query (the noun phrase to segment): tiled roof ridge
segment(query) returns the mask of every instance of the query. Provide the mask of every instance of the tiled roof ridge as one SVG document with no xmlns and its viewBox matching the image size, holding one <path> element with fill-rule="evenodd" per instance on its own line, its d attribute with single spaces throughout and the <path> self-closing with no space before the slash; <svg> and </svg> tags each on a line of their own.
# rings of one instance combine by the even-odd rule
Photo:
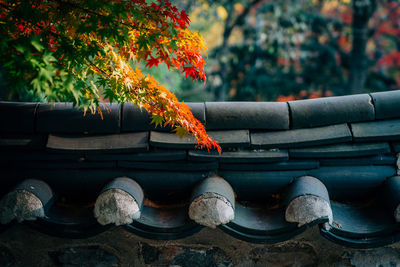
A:
<svg viewBox="0 0 400 267">
<path fill-rule="evenodd" d="M 396 106 L 400 97 L 400 90 L 374 93 L 331 97 L 283 102 L 217 102 L 187 103 L 196 117 L 204 124 L 208 130 L 235 130 L 239 129 L 260 130 L 281 130 L 309 128 L 338 124 L 390 119 L 400 117 L 400 111 Z M 83 112 L 73 108 L 71 103 L 58 103 L 52 104 L 44 103 L 0 102 L 0 110 L 10 112 L 7 117 L 1 116 L 1 122 L 3 126 L 1 133 L 82 133 L 87 132 L 96 134 L 145 131 L 151 130 L 166 131 L 171 129 L 155 129 L 150 123 L 150 119 L 145 109 L 141 110 L 130 103 L 118 104 L 103 103 L 103 121 L 99 114 L 95 115 L 89 114 L 82 116 Z"/>
<path fill-rule="evenodd" d="M 108 228 L 98 223 L 126 224 L 126 229 L 144 237 L 156 239 L 175 239 L 195 233 L 204 225 L 211 227 L 219 226 L 226 233 L 249 242 L 272 243 L 289 239 L 315 224 L 319 224 L 323 236 L 340 244 L 356 247 L 373 247 L 400 241 L 400 183 L 398 163 L 400 148 L 400 91 L 384 92 L 284 102 L 220 102 L 188 103 L 195 117 L 205 124 L 207 131 L 223 148 L 222 154 L 194 149 L 196 142 L 191 136 L 180 138 L 164 128 L 154 128 L 147 113 L 131 104 L 103 104 L 103 119 L 97 114 L 86 114 L 72 107 L 72 103 L 38 103 L 0 102 L 0 163 L 2 167 L 2 178 L 0 182 L 0 221 L 9 226 L 13 220 L 28 220 L 39 218 L 29 224 L 50 234 L 78 237 L 96 234 Z M 77 210 L 82 215 L 69 217 L 69 210 Z M 16 205 L 25 205 L 24 210 Z"/>
</svg>

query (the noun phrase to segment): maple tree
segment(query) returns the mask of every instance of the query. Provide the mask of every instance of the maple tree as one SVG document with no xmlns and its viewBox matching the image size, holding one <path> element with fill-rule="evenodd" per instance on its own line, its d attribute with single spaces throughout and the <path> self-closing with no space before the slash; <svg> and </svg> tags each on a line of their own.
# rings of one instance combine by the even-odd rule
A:
<svg viewBox="0 0 400 267">
<path fill-rule="evenodd" d="M 199 147 L 209 149 L 215 148 L 220 151 L 219 145 L 207 135 L 204 127 L 192 114 L 188 106 L 178 101 L 174 94 L 158 83 L 152 76 L 144 74 L 140 67 L 141 61 L 148 68 L 164 63 L 168 68 L 182 73 L 185 77 L 206 81 L 204 69 L 205 61 L 201 54 L 205 49 L 204 41 L 198 33 L 189 30 L 190 20 L 184 9 L 181 11 L 167 0 L 148 1 L 144 0 L 94 0 L 90 1 L 68 0 L 40 0 L 14 1 L 0 0 L 0 53 L 1 73 L 10 91 L 9 95 L 29 96 L 51 102 L 58 101 L 70 101 L 86 111 L 102 113 L 99 106 L 103 101 L 132 102 L 152 114 L 152 120 L 156 125 L 173 126 L 178 135 L 191 134 L 196 138 Z"/>
</svg>

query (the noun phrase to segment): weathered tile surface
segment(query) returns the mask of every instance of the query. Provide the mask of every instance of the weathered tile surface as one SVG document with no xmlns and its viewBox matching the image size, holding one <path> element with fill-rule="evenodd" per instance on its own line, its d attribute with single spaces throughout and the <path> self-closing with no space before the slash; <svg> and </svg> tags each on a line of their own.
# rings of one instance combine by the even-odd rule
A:
<svg viewBox="0 0 400 267">
<path fill-rule="evenodd" d="M 388 143 L 370 143 L 352 144 L 346 143 L 348 144 L 339 144 L 324 146 L 320 146 L 308 148 L 297 148 L 289 150 L 290 157 L 299 158 L 320 158 L 343 157 L 356 157 L 374 155 L 389 153 L 390 151 L 390 147 Z"/>
<path fill-rule="evenodd" d="M 117 104 L 106 104 L 101 105 L 102 117 L 97 111 L 96 114 L 92 114 L 88 111 L 85 115 L 84 112 L 73 107 L 72 103 L 61 103 L 49 104 L 41 103 L 38 108 L 37 115 L 36 131 L 42 133 L 120 133 L 120 113 L 121 105 Z"/>
<path fill-rule="evenodd" d="M 245 150 L 230 152 L 232 151 L 223 151 L 221 155 L 218 154 L 218 152 L 211 152 L 195 150 L 188 151 L 188 159 L 195 161 L 208 161 L 217 159 L 221 162 L 228 163 L 250 163 L 273 162 L 286 161 L 288 158 L 288 154 L 287 150 L 281 150 L 278 149 L 274 150 Z"/>
<path fill-rule="evenodd" d="M 14 134 L 12 135 L 9 134 L 5 135 L 0 135 L 0 150 L 13 150 L 17 149 L 32 150 L 37 150 L 44 149 L 46 143 L 47 137 L 46 135 L 34 134 L 30 135 L 20 134 Z"/>
<path fill-rule="evenodd" d="M 388 119 L 393 118 L 400 117 L 400 111 L 399 107 L 400 99 L 400 93 L 399 89 L 394 91 L 381 92 L 375 93 L 371 93 L 371 96 L 373 100 L 375 108 L 376 118 L 377 119 Z"/>
<path fill-rule="evenodd" d="M 143 108 L 141 109 L 135 105 L 131 103 L 124 103 L 122 108 L 121 129 L 122 132 L 128 132 L 147 131 L 152 130 L 165 132 L 169 132 L 173 129 L 170 127 L 163 127 L 159 126 L 155 127 L 155 125 L 151 123 L 151 117 L 147 111 Z M 190 109 L 195 118 L 199 120 L 203 124 L 205 124 L 205 103 L 200 103 L 184 102 Z"/>
<path fill-rule="evenodd" d="M 246 164 L 232 163 L 221 163 L 219 169 L 221 170 L 244 171 L 265 171 L 288 170 L 301 170 L 314 169 L 319 167 L 319 162 L 310 160 L 306 161 L 301 161 L 293 160 L 291 161 L 275 163 L 269 163 L 259 164 L 255 163 L 251 164 L 251 163 Z"/>
<path fill-rule="evenodd" d="M 360 94 L 362 95 L 357 95 L 334 97 L 328 97 L 315 99 L 292 101 L 289 102 L 289 106 L 291 111 L 292 121 L 293 128 L 303 128 L 351 122 L 374 120 L 375 116 L 374 111 L 374 107 L 372 103 L 371 98 L 368 94 Z"/>
<path fill-rule="evenodd" d="M 351 158 L 326 158 L 319 160 L 321 166 L 350 166 L 371 165 L 394 165 L 396 161 L 396 157 L 394 156 L 390 156 L 380 155 L 378 156 L 363 157 Z"/>
<path fill-rule="evenodd" d="M 206 102 L 206 125 L 208 130 L 231 129 L 289 129 L 289 111 L 286 103 L 270 102 Z"/>
<path fill-rule="evenodd" d="M 384 121 L 378 121 L 358 123 L 351 123 L 351 127 L 354 139 L 354 141 L 377 141 L 396 140 L 400 140 L 400 120 L 386 120 Z"/>
<path fill-rule="evenodd" d="M 254 148 L 280 148 L 299 147 L 338 143 L 351 141 L 352 137 L 349 129 L 346 124 L 340 124 L 338 125 L 333 125 L 321 127 L 283 131 L 255 132 L 251 133 L 251 143 Z"/>
<path fill-rule="evenodd" d="M 158 132 L 152 131 L 150 135 L 150 144 L 156 147 L 174 149 L 194 149 L 197 143 L 193 137 L 189 135 L 181 138 L 177 135 L 172 133 L 168 133 Z M 249 130 L 229 130 L 227 131 L 208 131 L 209 136 L 219 143 L 221 147 L 225 148 L 236 147 L 243 148 L 249 147 L 250 143 Z"/>
<path fill-rule="evenodd" d="M 136 181 L 143 190 L 145 199 L 140 219 L 122 229 L 148 239 L 173 239 L 186 237 L 198 231 L 203 227 L 190 219 L 187 212 L 197 185 L 210 176 L 221 176 L 233 188 L 235 197 L 235 219 L 219 228 L 233 237 L 252 243 L 271 243 L 287 241 L 314 225 L 326 226 L 328 217 L 313 219 L 301 227 L 285 220 L 285 212 L 292 189 L 301 176 L 312 176 L 314 181 L 321 181 L 329 192 L 323 199 L 334 203 L 333 210 L 334 223 L 329 231 L 320 226 L 320 233 L 330 240 L 346 246 L 361 248 L 387 245 L 400 240 L 400 231 L 393 215 L 398 204 L 397 185 L 394 191 L 382 189 L 382 184 L 398 173 L 398 155 L 400 146 L 400 114 L 395 100 L 400 96 L 398 92 L 372 94 L 279 103 L 189 103 L 196 118 L 206 125 L 208 134 L 222 146 L 222 155 L 214 151 L 195 150 L 196 140 L 188 135 L 181 139 L 167 128 L 153 128 L 146 112 L 142 113 L 131 104 L 111 105 L 111 110 L 103 109 L 104 119 L 72 108 L 72 104 L 5 104 L 0 101 L 0 109 L 3 115 L 10 111 L 11 117 L 0 116 L 0 122 L 6 127 L 0 127 L 0 165 L 2 169 L 0 183 L 0 196 L 4 196 L 25 179 L 39 179 L 47 183 L 57 196 L 55 204 L 44 219 L 28 223 L 46 233 L 84 238 L 101 232 L 108 227 L 99 226 L 91 212 L 93 204 L 107 183 L 118 177 L 127 177 Z M 310 200 L 321 195 L 311 192 L 316 188 L 306 185 L 298 188 L 294 197 L 305 196 Z M 186 256 L 207 259 L 202 254 L 184 250 L 187 255 L 177 257 L 179 264 L 185 262 Z M 390 203 L 381 204 L 382 196 L 388 197 Z M 0 234 L 8 226 L 0 227 Z M 380 207 L 375 213 L 373 207 Z"/>
<path fill-rule="evenodd" d="M 134 169 L 151 170 L 179 171 L 183 172 L 192 171 L 216 171 L 218 168 L 218 163 L 216 162 L 192 163 L 175 161 L 176 162 L 170 162 L 166 161 L 162 162 L 146 162 L 124 161 L 119 161 L 118 164 L 119 167 Z"/>
<path fill-rule="evenodd" d="M 94 152 L 112 153 L 125 152 L 137 152 L 146 151 L 148 147 L 148 132 L 140 132 L 138 133 L 128 133 L 109 135 L 71 135 L 67 136 L 49 135 L 46 147 L 49 150 L 67 153 Z"/>
</svg>

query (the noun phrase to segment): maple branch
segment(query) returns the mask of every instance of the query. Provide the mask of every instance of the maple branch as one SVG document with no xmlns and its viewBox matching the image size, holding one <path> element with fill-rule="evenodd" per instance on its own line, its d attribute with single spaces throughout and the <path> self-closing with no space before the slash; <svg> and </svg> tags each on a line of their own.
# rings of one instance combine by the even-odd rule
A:
<svg viewBox="0 0 400 267">
<path fill-rule="evenodd" d="M 111 78 L 104 70 L 100 68 L 91 60 L 87 58 L 86 59 L 87 63 L 94 68 L 99 72 L 103 74 L 107 79 L 110 79 Z"/>
</svg>

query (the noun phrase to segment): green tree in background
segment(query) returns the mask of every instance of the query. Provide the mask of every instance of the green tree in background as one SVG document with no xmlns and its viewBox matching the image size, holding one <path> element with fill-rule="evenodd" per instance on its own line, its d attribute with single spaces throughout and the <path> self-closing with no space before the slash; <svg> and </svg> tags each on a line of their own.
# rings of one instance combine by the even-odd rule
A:
<svg viewBox="0 0 400 267">
<path fill-rule="evenodd" d="M 298 1 L 238 0 L 232 1 L 220 0 L 218 1 L 182 1 L 181 5 L 188 9 L 192 15 L 192 26 L 200 30 L 204 36 L 209 49 L 208 64 L 206 70 L 209 79 L 206 85 L 194 84 L 178 89 L 178 95 L 185 97 L 185 92 L 203 92 L 197 100 L 222 100 L 275 100 L 284 101 L 296 99 L 400 89 L 400 4 L 394 0 L 353 0 L 331 0 L 327 1 L 309 0 Z"/>
</svg>

